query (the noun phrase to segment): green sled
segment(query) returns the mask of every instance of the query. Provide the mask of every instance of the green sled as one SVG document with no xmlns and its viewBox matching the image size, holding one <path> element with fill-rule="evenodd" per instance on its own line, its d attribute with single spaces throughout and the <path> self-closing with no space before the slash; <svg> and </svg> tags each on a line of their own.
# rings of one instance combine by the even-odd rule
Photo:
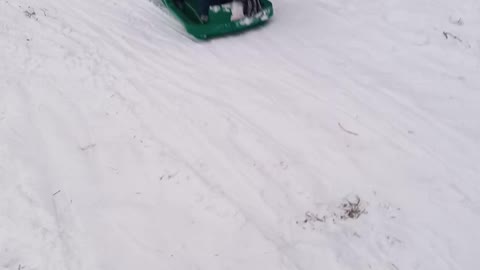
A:
<svg viewBox="0 0 480 270">
<path fill-rule="evenodd" d="M 185 0 L 182 10 L 175 4 L 174 0 L 162 0 L 167 8 L 178 18 L 185 28 L 188 33 L 198 39 L 205 40 L 210 38 L 223 36 L 255 28 L 264 24 L 273 16 L 273 4 L 268 0 L 260 0 L 263 9 L 258 13 L 250 17 L 244 17 L 236 20 L 232 20 L 232 2 L 220 5 L 216 5 L 210 6 L 208 23 L 202 24 L 196 11 L 197 0 Z"/>
</svg>

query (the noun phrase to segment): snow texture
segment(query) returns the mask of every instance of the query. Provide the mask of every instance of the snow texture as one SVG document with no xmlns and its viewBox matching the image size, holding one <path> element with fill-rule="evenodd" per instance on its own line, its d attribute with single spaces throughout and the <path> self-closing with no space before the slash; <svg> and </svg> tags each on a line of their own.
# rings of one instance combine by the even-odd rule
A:
<svg viewBox="0 0 480 270">
<path fill-rule="evenodd" d="M 134 269 L 283 270 L 377 270 L 479 270 L 480 216 L 480 0 L 334 0 L 274 0 L 275 18 L 264 27 L 243 34 L 202 42 L 191 40 L 171 14 L 148 0 L 0 0 L 0 270 L 130 270 Z"/>
</svg>

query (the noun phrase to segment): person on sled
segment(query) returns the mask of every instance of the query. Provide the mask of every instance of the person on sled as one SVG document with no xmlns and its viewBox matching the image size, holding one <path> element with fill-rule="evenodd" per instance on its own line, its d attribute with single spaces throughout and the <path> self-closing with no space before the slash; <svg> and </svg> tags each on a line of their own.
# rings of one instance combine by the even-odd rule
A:
<svg viewBox="0 0 480 270">
<path fill-rule="evenodd" d="M 197 11 L 201 23 L 208 23 L 209 17 L 209 9 L 211 5 L 221 5 L 227 3 L 232 2 L 232 0 L 198 0 L 198 6 Z M 239 0 L 243 5 L 243 12 L 245 16 L 250 17 L 257 13 L 262 9 L 261 5 L 260 0 Z M 177 7 L 183 8 L 183 4 L 185 0 L 176 0 Z"/>
</svg>

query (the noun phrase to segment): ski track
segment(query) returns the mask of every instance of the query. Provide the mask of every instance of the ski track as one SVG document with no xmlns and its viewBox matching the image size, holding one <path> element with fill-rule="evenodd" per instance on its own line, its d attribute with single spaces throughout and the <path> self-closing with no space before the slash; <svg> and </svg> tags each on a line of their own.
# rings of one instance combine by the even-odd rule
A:
<svg viewBox="0 0 480 270">
<path fill-rule="evenodd" d="M 321 269 L 478 269 L 476 244 L 480 239 L 477 228 L 480 223 L 479 180 L 480 143 L 479 138 L 480 66 L 479 5 L 477 1 L 408 1 L 308 0 L 303 7 L 293 0 L 274 1 L 276 14 L 271 24 L 245 34 L 203 42 L 192 40 L 158 2 L 123 0 L 84 1 L 0 0 L 0 269 Z M 367 204 L 368 213 L 355 220 L 339 220 L 337 213 L 343 197 L 357 193 Z M 325 221 L 305 220 L 306 211 L 327 217 Z M 444 31 L 461 39 L 445 38 Z"/>
</svg>

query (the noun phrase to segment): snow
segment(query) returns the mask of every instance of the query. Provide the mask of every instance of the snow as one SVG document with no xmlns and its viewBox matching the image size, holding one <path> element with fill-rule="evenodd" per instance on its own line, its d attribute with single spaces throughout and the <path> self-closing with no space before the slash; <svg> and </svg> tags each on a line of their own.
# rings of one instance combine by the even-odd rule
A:
<svg viewBox="0 0 480 270">
<path fill-rule="evenodd" d="M 221 11 L 222 9 L 223 8 L 219 5 L 213 5 L 215 6 L 210 6 L 210 11 L 215 12 L 213 13 L 217 13 Z"/>
<path fill-rule="evenodd" d="M 275 17 L 267 26 L 239 35 L 203 42 L 192 41 L 172 15 L 148 1 L 128 0 L 35 0 L 0 0 L 0 269 L 92 270 L 99 269 L 279 269 L 378 269 L 479 270 L 480 180 L 480 33 L 480 3 L 476 0 L 395 0 L 379 1 L 336 0 L 274 1 Z"/>
</svg>

